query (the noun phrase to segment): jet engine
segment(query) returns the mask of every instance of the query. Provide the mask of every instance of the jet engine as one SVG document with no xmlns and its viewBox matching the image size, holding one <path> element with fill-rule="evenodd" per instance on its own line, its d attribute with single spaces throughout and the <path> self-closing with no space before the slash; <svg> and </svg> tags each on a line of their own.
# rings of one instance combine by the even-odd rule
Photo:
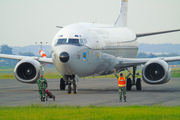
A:
<svg viewBox="0 0 180 120">
<path fill-rule="evenodd" d="M 14 75 L 17 80 L 21 82 L 28 83 L 36 83 L 39 78 L 41 71 L 42 66 L 38 61 L 34 59 L 31 59 L 27 58 L 29 59 L 24 59 L 18 62 L 15 67 L 14 71 Z"/>
<path fill-rule="evenodd" d="M 168 63 L 163 60 L 156 58 L 154 59 L 153 59 L 147 62 L 144 66 L 142 70 L 142 75 L 143 81 L 149 84 L 162 84 L 166 83 L 170 80 L 171 76 L 171 69 L 168 64 Z"/>
</svg>

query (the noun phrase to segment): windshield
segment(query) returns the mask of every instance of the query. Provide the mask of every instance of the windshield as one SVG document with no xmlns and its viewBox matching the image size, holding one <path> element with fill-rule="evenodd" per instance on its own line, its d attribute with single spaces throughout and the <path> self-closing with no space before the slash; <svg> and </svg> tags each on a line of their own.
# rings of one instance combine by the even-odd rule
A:
<svg viewBox="0 0 180 120">
<path fill-rule="evenodd" d="M 67 44 L 77 45 L 80 46 L 84 45 L 83 40 L 83 39 L 72 38 L 66 39 L 68 38 L 60 38 L 59 40 L 58 38 L 56 45 Z"/>
<path fill-rule="evenodd" d="M 65 38 L 61 39 L 58 39 L 57 44 L 66 44 L 67 43 L 67 39 Z"/>
<path fill-rule="evenodd" d="M 69 38 L 68 43 L 75 44 L 79 44 L 79 39 L 70 39 Z"/>
</svg>

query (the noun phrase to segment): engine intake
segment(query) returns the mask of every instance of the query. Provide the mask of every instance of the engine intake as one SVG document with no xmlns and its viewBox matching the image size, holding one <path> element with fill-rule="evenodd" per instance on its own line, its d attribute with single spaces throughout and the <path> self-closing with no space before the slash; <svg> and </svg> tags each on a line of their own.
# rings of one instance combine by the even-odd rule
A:
<svg viewBox="0 0 180 120">
<path fill-rule="evenodd" d="M 144 66 L 142 70 L 142 77 L 144 81 L 145 82 L 149 84 L 162 84 L 166 83 L 170 80 L 171 76 L 171 69 L 167 63 L 167 62 L 164 61 L 160 59 L 156 58 L 154 59 L 153 59 L 147 62 Z"/>
<path fill-rule="evenodd" d="M 41 64 L 36 60 L 32 59 L 24 59 L 22 60 L 16 64 L 14 71 L 14 75 L 17 80 L 21 82 L 28 83 L 36 83 L 39 78 L 41 68 Z"/>
</svg>

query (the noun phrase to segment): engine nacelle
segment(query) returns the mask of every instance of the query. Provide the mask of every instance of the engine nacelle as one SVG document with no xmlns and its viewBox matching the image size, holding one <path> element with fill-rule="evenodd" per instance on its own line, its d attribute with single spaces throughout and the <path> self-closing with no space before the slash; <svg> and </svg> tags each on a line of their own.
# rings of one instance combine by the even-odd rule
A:
<svg viewBox="0 0 180 120">
<path fill-rule="evenodd" d="M 36 83 L 39 78 L 41 71 L 42 66 L 41 65 L 38 61 L 33 59 L 27 58 L 28 59 L 24 59 L 17 63 L 14 70 L 14 75 L 17 80 L 21 82 L 28 83 Z"/>
<path fill-rule="evenodd" d="M 162 84 L 166 83 L 170 80 L 171 76 L 171 69 L 168 64 L 168 63 L 160 59 L 156 58 L 154 59 L 153 59 L 147 62 L 144 66 L 142 70 L 142 75 L 143 81 L 149 84 Z"/>
</svg>

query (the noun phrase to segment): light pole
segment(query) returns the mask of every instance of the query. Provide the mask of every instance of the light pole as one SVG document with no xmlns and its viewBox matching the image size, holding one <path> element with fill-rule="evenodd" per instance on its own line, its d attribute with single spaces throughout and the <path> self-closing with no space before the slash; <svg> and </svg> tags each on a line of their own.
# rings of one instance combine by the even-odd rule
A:
<svg viewBox="0 0 180 120">
<path fill-rule="evenodd" d="M 43 42 L 40 42 L 40 50 L 42 50 L 42 46 Z M 35 42 L 35 44 L 38 44 L 38 42 Z M 48 42 L 44 42 L 47 44 L 48 44 Z"/>
</svg>

